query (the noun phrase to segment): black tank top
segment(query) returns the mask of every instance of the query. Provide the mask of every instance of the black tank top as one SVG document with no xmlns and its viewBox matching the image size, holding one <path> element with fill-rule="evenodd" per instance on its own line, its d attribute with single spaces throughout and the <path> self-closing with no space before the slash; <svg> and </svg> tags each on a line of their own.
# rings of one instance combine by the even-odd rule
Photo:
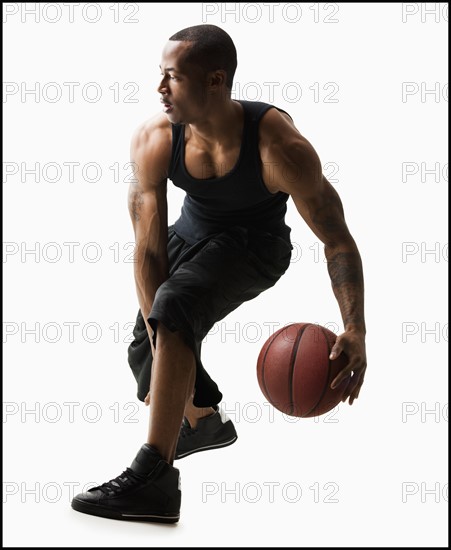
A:
<svg viewBox="0 0 451 550">
<path fill-rule="evenodd" d="M 289 239 L 291 228 L 285 224 L 286 205 L 289 195 L 283 192 L 271 193 L 264 184 L 261 173 L 261 162 L 258 145 L 258 127 L 263 114 L 275 106 L 266 103 L 238 100 L 244 111 L 244 122 L 241 146 L 238 161 L 232 170 L 223 176 L 211 179 L 198 179 L 191 176 L 187 171 L 185 164 L 185 124 L 172 125 L 172 156 L 168 175 L 174 184 L 187 192 L 179 218 L 174 225 L 175 232 L 192 245 L 206 237 L 234 226 L 240 226 L 259 231 L 268 232 Z M 276 107 L 279 111 L 286 112 Z"/>
</svg>

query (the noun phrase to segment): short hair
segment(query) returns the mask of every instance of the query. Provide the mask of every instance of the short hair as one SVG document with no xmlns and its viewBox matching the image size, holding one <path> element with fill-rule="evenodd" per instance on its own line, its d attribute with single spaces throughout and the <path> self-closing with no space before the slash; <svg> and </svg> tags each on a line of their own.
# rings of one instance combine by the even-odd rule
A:
<svg viewBox="0 0 451 550">
<path fill-rule="evenodd" d="M 204 24 L 186 28 L 176 33 L 168 39 L 172 41 L 189 41 L 194 43 L 187 53 L 186 62 L 197 65 L 206 72 L 222 69 L 226 72 L 226 87 L 231 90 L 233 85 L 233 80 L 237 64 L 237 55 L 235 46 L 230 36 L 222 29 L 214 25 L 208 24 Z"/>
</svg>

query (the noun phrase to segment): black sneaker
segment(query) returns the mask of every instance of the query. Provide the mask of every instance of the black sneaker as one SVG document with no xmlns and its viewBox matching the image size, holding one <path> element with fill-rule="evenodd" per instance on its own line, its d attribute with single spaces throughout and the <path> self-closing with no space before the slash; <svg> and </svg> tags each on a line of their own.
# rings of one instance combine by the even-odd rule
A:
<svg viewBox="0 0 451 550">
<path fill-rule="evenodd" d="M 75 496 L 72 501 L 72 508 L 80 512 L 113 519 L 170 523 L 179 522 L 181 500 L 180 481 L 179 471 L 163 459 L 155 449 L 148 444 L 144 444 L 138 453 L 131 466 L 116 478 Z"/>
<path fill-rule="evenodd" d="M 233 424 L 224 411 L 217 407 L 215 413 L 209 416 L 199 419 L 195 428 L 191 428 L 188 420 L 184 418 L 180 432 L 176 450 L 175 459 L 183 458 L 191 454 L 212 449 L 225 447 L 234 443 L 237 439 L 237 434 Z"/>
</svg>

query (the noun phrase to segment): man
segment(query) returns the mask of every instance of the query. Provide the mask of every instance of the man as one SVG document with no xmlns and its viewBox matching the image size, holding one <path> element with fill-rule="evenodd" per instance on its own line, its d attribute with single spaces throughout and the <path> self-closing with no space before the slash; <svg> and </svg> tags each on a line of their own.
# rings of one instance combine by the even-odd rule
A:
<svg viewBox="0 0 451 550">
<path fill-rule="evenodd" d="M 214 25 L 201 25 L 182 30 L 171 37 L 163 50 L 161 65 L 162 80 L 158 88 L 164 111 L 143 124 L 132 138 L 131 157 L 138 167 L 137 182 L 130 186 L 129 207 L 136 239 L 135 258 L 135 282 L 140 307 L 134 332 L 135 340 L 129 348 L 129 363 L 138 382 L 138 397 L 150 405 L 148 437 L 133 462 L 120 476 L 73 498 L 72 506 L 78 511 L 115 519 L 178 522 L 181 498 L 178 469 L 172 467 L 173 460 L 203 449 L 230 444 L 237 438 L 232 424 L 216 407 L 223 396 L 205 370 L 200 359 L 201 342 L 213 325 L 245 301 L 253 298 L 276 283 L 289 266 L 291 254 L 290 229 L 284 222 L 287 199 L 291 196 L 302 218 L 323 243 L 332 285 L 343 319 L 345 332 L 339 336 L 331 352 L 332 360 L 344 351 L 350 360 L 332 383 L 334 387 L 352 372 L 352 378 L 342 398 L 351 404 L 359 395 L 366 367 L 362 266 L 358 249 L 346 226 L 340 197 L 322 174 L 321 162 L 310 142 L 297 131 L 288 113 L 267 104 L 230 99 L 236 64 L 236 50 L 229 35 Z M 168 178 L 187 192 L 180 219 L 168 228 L 166 191 Z M 196 440 L 196 430 L 204 435 Z"/>
</svg>

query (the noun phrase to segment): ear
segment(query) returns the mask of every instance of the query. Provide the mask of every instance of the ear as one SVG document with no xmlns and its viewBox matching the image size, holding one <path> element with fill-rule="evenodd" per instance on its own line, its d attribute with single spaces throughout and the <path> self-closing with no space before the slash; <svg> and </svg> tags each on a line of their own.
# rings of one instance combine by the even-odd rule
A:
<svg viewBox="0 0 451 550">
<path fill-rule="evenodd" d="M 207 85 L 210 92 L 215 92 L 226 87 L 226 80 L 227 76 L 226 71 L 222 70 L 217 70 L 207 73 Z"/>
</svg>

